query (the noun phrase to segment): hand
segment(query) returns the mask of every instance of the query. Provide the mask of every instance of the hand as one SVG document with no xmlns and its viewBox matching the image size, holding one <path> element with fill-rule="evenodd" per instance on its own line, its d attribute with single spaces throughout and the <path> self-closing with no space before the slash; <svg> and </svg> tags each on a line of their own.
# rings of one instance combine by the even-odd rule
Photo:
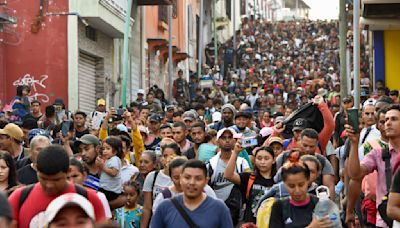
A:
<svg viewBox="0 0 400 228">
<path fill-rule="evenodd" d="M 114 107 L 111 107 L 108 112 L 106 118 L 108 122 L 108 119 L 112 118 L 114 114 L 115 116 L 116 112 L 116 111 Z"/>
<path fill-rule="evenodd" d="M 346 131 L 346 135 L 347 135 L 351 143 L 351 144 L 356 145 L 358 146 L 359 140 L 359 133 L 356 133 L 352 127 L 351 125 L 345 124 L 344 126 Z"/>
<path fill-rule="evenodd" d="M 313 218 L 313 219 L 311 223 L 309 224 L 308 228 L 330 228 L 335 227 L 332 225 L 334 225 L 332 221 L 327 217 L 321 219 Z"/>
<path fill-rule="evenodd" d="M 99 155 L 96 159 L 95 163 L 97 167 L 100 167 L 98 168 L 103 169 L 105 164 L 105 160 L 103 159 L 102 159 Z"/>
<path fill-rule="evenodd" d="M 323 98 L 319 95 L 315 96 L 313 100 L 313 104 L 318 105 L 319 105 L 323 102 L 324 102 Z"/>
<path fill-rule="evenodd" d="M 273 126 L 273 131 L 274 131 L 280 134 L 285 130 L 285 125 L 281 124 L 283 123 L 279 123 Z"/>
<path fill-rule="evenodd" d="M 345 220 L 346 225 L 350 228 L 354 228 L 355 226 L 355 216 L 354 212 L 352 212 L 346 211 L 346 222 Z"/>
<path fill-rule="evenodd" d="M 233 152 L 237 154 L 239 154 L 243 149 L 243 147 L 241 145 L 241 141 L 239 138 L 235 144 Z"/>
</svg>

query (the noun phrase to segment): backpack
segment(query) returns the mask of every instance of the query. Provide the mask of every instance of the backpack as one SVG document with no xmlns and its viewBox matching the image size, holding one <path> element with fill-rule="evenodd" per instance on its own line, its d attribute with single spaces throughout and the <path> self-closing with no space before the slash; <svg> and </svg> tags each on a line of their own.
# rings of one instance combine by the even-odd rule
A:
<svg viewBox="0 0 400 228">
<path fill-rule="evenodd" d="M 29 196 L 29 195 L 33 189 L 36 184 L 30 184 L 32 185 L 25 186 L 24 189 L 22 189 L 18 205 L 19 212 L 22 207 L 24 203 Z M 76 193 L 77 193 L 82 196 L 88 199 L 88 195 L 87 191 L 84 187 L 74 184 L 75 189 Z"/>
<path fill-rule="evenodd" d="M 152 184 L 152 189 L 151 187 L 152 191 L 151 190 L 152 194 L 153 197 L 153 193 L 156 180 L 159 173 L 159 170 L 157 170 L 156 172 L 155 170 L 154 177 Z M 153 200 L 154 202 L 154 197 Z"/>
<path fill-rule="evenodd" d="M 251 190 L 256 177 L 254 176 L 256 175 L 250 174 L 246 190 L 246 201 L 248 201 L 250 197 Z"/>
<path fill-rule="evenodd" d="M 381 202 L 378 206 L 378 211 L 381 217 L 389 227 L 392 227 L 393 223 L 393 219 L 389 218 L 387 214 L 388 195 L 390 190 L 392 178 L 391 172 L 391 170 L 392 172 L 390 158 L 391 160 L 391 155 L 388 147 L 384 147 L 382 150 L 382 159 L 385 163 L 385 175 L 387 191 L 388 192 Z"/>
<path fill-rule="evenodd" d="M 231 191 L 229 196 L 225 201 L 226 206 L 229 208 L 232 220 L 234 225 L 237 225 L 239 221 L 241 214 L 243 202 L 242 199 L 242 194 L 239 186 L 235 185 L 234 185 Z M 212 179 L 215 170 L 217 166 L 218 161 L 220 157 L 218 153 L 217 155 L 210 159 L 210 160 L 207 166 L 208 167 L 209 177 L 209 184 L 212 188 L 216 184 L 215 183 Z M 243 164 L 244 160 L 243 158 L 238 157 L 238 159 L 236 163 L 236 172 L 239 173 L 244 172 Z"/>
<path fill-rule="evenodd" d="M 261 205 L 258 210 L 257 213 L 257 226 L 260 227 L 269 227 L 270 218 L 273 204 L 278 201 L 275 197 L 269 197 L 261 203 Z M 291 217 L 291 214 L 289 197 L 286 197 L 280 200 L 279 200 L 282 205 L 282 218 L 285 220 Z M 318 202 L 319 198 L 313 195 L 310 195 L 311 203 L 315 204 L 315 206 Z"/>
</svg>

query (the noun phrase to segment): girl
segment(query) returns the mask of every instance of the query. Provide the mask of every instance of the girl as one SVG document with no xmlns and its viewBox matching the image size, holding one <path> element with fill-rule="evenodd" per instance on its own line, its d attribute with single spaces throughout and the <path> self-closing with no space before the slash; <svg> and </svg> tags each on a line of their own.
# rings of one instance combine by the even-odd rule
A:
<svg viewBox="0 0 400 228">
<path fill-rule="evenodd" d="M 131 180 L 124 184 L 123 187 L 124 194 L 126 197 L 126 203 L 124 207 L 115 210 L 115 217 L 119 227 L 124 228 L 139 228 L 141 223 L 142 213 L 142 206 L 138 204 L 138 199 L 141 194 L 140 187 L 136 182 Z"/>
<path fill-rule="evenodd" d="M 75 184 L 78 184 L 86 187 L 91 188 L 90 186 L 84 185 L 84 179 L 85 181 L 88 175 L 88 168 L 80 161 L 75 158 L 70 158 L 70 163 L 69 170 L 67 174 L 67 177 L 69 181 Z M 105 214 L 108 219 L 112 218 L 112 216 L 109 204 L 105 195 L 101 192 L 96 191 L 97 194 L 103 205 L 105 212 Z"/>
<path fill-rule="evenodd" d="M 18 185 L 17 180 L 16 169 L 14 160 L 10 154 L 8 152 L 4 151 L 0 151 L 0 192 L 6 192 L 10 194 L 17 186 Z"/>
<path fill-rule="evenodd" d="M 153 202 L 157 195 L 173 183 L 169 175 L 169 166 L 168 168 L 169 160 L 176 156 L 181 156 L 181 153 L 179 145 L 175 143 L 165 144 L 161 143 L 161 152 L 162 156 L 161 158 L 161 162 L 164 168 L 159 171 L 154 171 L 148 174 L 145 180 L 143 188 L 144 196 L 144 203 L 143 214 L 142 227 L 147 227 L 150 221 L 151 214 L 152 210 Z"/>
<path fill-rule="evenodd" d="M 275 173 L 274 156 L 274 151 L 270 147 L 266 147 L 256 148 L 254 152 L 255 160 L 255 167 L 253 173 L 244 172 L 239 174 L 235 172 L 236 168 L 236 161 L 239 154 L 243 149 L 240 144 L 240 139 L 236 144 L 224 173 L 224 177 L 228 180 L 235 184 L 239 186 L 245 203 L 246 203 L 246 208 L 244 216 L 244 221 L 249 222 L 256 223 L 256 214 L 257 204 L 259 200 L 265 193 L 274 184 L 273 177 Z"/>
<path fill-rule="evenodd" d="M 271 211 L 269 226 L 272 227 L 305 227 L 309 228 L 324 227 L 332 227 L 332 223 L 329 218 L 319 219 L 313 218 L 313 212 L 315 207 L 318 202 L 318 197 L 308 194 L 308 188 L 310 181 L 311 172 L 307 164 L 299 159 L 299 152 L 293 152 L 286 163 L 282 167 L 282 178 L 289 193 L 290 197 L 274 202 Z M 286 211 L 286 214 L 283 212 Z"/>
<path fill-rule="evenodd" d="M 118 137 L 114 136 L 109 136 L 104 140 L 103 145 L 102 158 L 96 158 L 100 160 L 101 175 L 100 176 L 100 186 L 99 191 L 102 191 L 106 196 L 108 201 L 112 201 L 118 198 L 122 191 L 120 169 L 121 171 L 121 159 L 120 159 L 123 155 L 122 146 L 122 142 Z"/>
</svg>

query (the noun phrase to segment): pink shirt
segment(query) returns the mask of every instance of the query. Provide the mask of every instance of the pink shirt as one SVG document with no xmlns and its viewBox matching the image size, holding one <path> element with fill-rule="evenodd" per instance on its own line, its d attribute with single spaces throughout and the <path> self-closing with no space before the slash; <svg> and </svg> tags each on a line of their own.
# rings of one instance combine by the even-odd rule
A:
<svg viewBox="0 0 400 228">
<path fill-rule="evenodd" d="M 367 168 L 370 173 L 377 169 L 378 175 L 376 191 L 376 204 L 377 208 L 380 203 L 381 203 L 383 198 L 388 191 L 386 186 L 385 167 L 385 163 L 382 158 L 382 149 L 374 149 L 369 153 L 365 157 L 360 163 Z M 400 156 L 399 155 L 399 151 L 395 151 L 392 145 L 389 144 L 389 151 L 391 155 L 391 167 L 393 167 Z M 378 212 L 376 226 L 383 227 L 388 227 L 383 221 Z M 395 170 L 392 170 L 392 177 L 394 177 Z"/>
</svg>

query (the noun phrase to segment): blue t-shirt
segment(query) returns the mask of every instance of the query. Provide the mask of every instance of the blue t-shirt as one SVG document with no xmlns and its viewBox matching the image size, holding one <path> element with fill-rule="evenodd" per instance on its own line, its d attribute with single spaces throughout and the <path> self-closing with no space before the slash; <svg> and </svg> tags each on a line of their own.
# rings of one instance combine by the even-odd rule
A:
<svg viewBox="0 0 400 228">
<path fill-rule="evenodd" d="M 199 207 L 192 211 L 185 207 L 183 203 L 183 195 L 179 195 L 175 197 L 196 225 L 200 228 L 207 228 L 211 227 L 216 228 L 229 228 L 233 227 L 231 216 L 229 210 L 225 204 L 221 201 L 207 196 L 207 197 L 202 203 Z M 160 227 L 169 228 L 185 228 L 189 226 L 185 221 L 181 215 L 170 200 L 165 200 L 157 208 L 155 213 L 152 218 L 151 223 L 152 228 Z"/>
</svg>

